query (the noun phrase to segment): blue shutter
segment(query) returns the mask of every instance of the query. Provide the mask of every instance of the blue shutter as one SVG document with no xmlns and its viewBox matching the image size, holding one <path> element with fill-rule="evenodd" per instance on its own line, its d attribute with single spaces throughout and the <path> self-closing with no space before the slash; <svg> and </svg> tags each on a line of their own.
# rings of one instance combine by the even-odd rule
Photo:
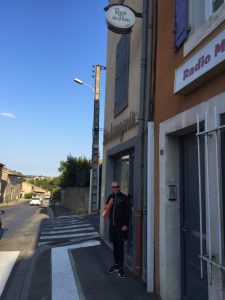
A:
<svg viewBox="0 0 225 300">
<path fill-rule="evenodd" d="M 187 39 L 188 35 L 188 0 L 175 0 L 175 48 L 178 49 L 184 42 Z"/>
</svg>

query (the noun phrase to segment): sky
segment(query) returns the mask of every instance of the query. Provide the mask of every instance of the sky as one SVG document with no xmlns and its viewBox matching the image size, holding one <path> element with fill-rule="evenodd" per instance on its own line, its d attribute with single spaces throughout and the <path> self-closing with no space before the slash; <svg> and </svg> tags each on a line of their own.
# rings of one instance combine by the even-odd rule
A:
<svg viewBox="0 0 225 300">
<path fill-rule="evenodd" d="M 94 80 L 92 70 L 94 65 L 98 64 L 106 66 L 107 32 L 104 7 L 108 4 L 108 0 L 88 0 L 84 1 L 72 0 L 9 0 L 0 2 L 0 160 L 7 168 L 21 172 L 25 175 L 59 176 L 58 169 L 61 161 L 65 161 L 69 155 L 91 159 L 92 135 L 94 96 L 92 90 L 86 86 L 74 83 L 73 79 L 77 78 L 94 87 Z M 106 71 L 101 71 L 100 100 L 100 128 L 103 128 L 104 118 L 105 84 Z M 100 158 L 102 155 L 102 131 L 100 131 Z"/>
</svg>

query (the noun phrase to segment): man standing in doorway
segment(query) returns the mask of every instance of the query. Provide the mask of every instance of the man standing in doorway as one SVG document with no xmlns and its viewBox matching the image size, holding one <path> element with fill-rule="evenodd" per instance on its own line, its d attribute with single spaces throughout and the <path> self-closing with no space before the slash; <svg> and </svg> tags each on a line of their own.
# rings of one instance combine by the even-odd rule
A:
<svg viewBox="0 0 225 300">
<path fill-rule="evenodd" d="M 109 236 L 110 240 L 113 244 L 114 264 L 107 272 L 110 273 L 118 272 L 118 276 L 121 278 L 126 278 L 124 271 L 124 241 L 126 241 L 128 237 L 129 218 L 130 212 L 130 207 L 129 200 L 128 196 L 120 192 L 120 184 L 116 181 L 112 181 L 112 194 L 109 195 L 107 199 L 106 204 L 110 202 L 113 204 L 110 210 L 109 217 L 110 222 L 109 227 Z"/>
</svg>

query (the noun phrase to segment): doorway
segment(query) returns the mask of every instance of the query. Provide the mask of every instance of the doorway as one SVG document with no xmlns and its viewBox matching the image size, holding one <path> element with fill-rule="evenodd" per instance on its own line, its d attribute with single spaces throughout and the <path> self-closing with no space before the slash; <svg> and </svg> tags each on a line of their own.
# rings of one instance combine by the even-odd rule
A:
<svg viewBox="0 0 225 300">
<path fill-rule="evenodd" d="M 182 299 L 185 300 L 204 300 L 208 299 L 207 267 L 205 262 L 203 262 L 203 278 L 201 278 L 200 260 L 199 256 L 200 252 L 200 229 L 199 206 L 199 195 L 198 172 L 198 158 L 197 141 L 195 133 L 183 136 L 180 140 L 181 145 L 181 168 L 180 172 L 181 192 L 181 228 L 180 232 L 181 238 L 181 273 L 182 279 L 181 283 Z M 202 170 L 201 169 L 202 177 L 201 187 L 202 193 L 202 225 L 203 254 L 206 254 L 206 223 L 204 185 L 204 140 L 200 141 L 201 162 Z"/>
<path fill-rule="evenodd" d="M 134 153 L 132 152 L 128 154 L 115 159 L 114 168 L 114 179 L 119 181 L 120 182 L 121 192 L 127 195 L 128 195 L 130 202 L 131 205 L 130 210 L 130 220 L 129 231 L 128 240 L 126 241 L 125 250 L 126 258 L 129 265 L 133 264 L 132 263 L 133 254 L 134 226 L 134 213 L 133 192 L 133 180 L 134 158 Z"/>
</svg>

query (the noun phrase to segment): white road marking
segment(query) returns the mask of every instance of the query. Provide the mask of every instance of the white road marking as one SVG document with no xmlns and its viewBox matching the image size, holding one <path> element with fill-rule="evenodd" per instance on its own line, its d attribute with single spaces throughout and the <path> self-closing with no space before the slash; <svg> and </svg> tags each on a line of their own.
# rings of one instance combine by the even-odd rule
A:
<svg viewBox="0 0 225 300">
<path fill-rule="evenodd" d="M 47 240 L 49 241 L 38 242 L 37 246 L 39 247 L 40 246 L 46 245 L 50 244 L 54 242 L 54 240 Z M 95 234 L 92 235 L 87 237 L 87 240 L 89 237 L 89 239 L 101 237 L 100 236 L 98 233 L 97 235 Z M 70 240 L 69 238 L 70 242 L 77 242 L 76 238 L 70 238 Z M 86 238 L 85 236 L 82 236 L 78 237 L 78 240 L 82 239 L 82 240 L 86 239 Z"/>
<path fill-rule="evenodd" d="M 94 235 L 98 235 L 98 232 L 94 231 L 95 232 L 88 233 L 84 233 L 68 234 L 65 235 L 61 234 L 63 235 L 47 236 L 40 236 L 40 240 L 46 240 L 51 238 L 52 239 L 58 239 L 65 238 L 76 237 L 87 236 Z"/>
<path fill-rule="evenodd" d="M 51 225 L 53 226 L 48 225 L 44 225 L 43 228 L 45 230 L 58 229 L 64 227 L 62 228 L 67 227 L 67 228 L 71 227 L 80 226 L 78 225 L 82 226 L 86 226 L 89 225 L 90 227 L 90 223 L 80 224 L 68 224 L 62 223 L 58 225 Z"/>
<path fill-rule="evenodd" d="M 84 219 L 84 217 L 77 217 L 73 215 L 68 215 L 70 216 L 60 216 L 56 218 L 59 219 L 63 219 L 63 218 L 67 219 L 72 218 L 76 218 L 77 220 Z"/>
<path fill-rule="evenodd" d="M 63 225 L 67 226 L 74 225 L 87 224 L 87 222 L 82 222 L 84 221 L 80 222 L 72 221 L 68 222 L 63 221 L 59 222 L 49 222 L 43 226 L 50 227 L 52 227 L 57 226 L 55 227 Z"/>
<path fill-rule="evenodd" d="M 59 218 L 55 219 L 54 218 L 49 220 L 51 223 L 64 222 L 62 221 L 69 222 L 77 222 L 82 221 L 77 219 L 78 218 L 73 218 L 67 219 L 69 218 L 65 219 L 61 219 L 63 218 L 57 219 Z"/>
<path fill-rule="evenodd" d="M 68 246 L 53 248 L 51 257 L 52 273 L 52 300 L 63 300 L 61 299 L 70 300 L 80 300 L 77 287 L 69 257 L 68 250 L 76 249 L 86 247 L 91 247 L 95 246 L 100 245 L 100 241 L 95 240 L 91 240 L 77 244 Z"/>
<path fill-rule="evenodd" d="M 19 254 L 19 251 L 10 251 L 6 252 L 0 252 L 0 296 L 1 296 L 8 278 L 15 263 Z"/>
<path fill-rule="evenodd" d="M 48 227 L 50 228 L 44 227 L 44 231 L 41 232 L 47 232 L 47 229 L 52 230 L 57 230 L 61 228 L 66 228 L 71 229 L 69 228 L 73 229 L 71 228 L 87 227 L 91 225 L 88 223 L 87 224 L 75 225 L 67 225 L 69 226 L 65 225 L 66 226 L 62 225 L 57 227 Z"/>
<path fill-rule="evenodd" d="M 46 242 L 38 242 L 37 246 L 40 247 L 38 246 L 46 245 L 52 242 L 53 241 L 50 241 Z"/>
<path fill-rule="evenodd" d="M 43 231 L 42 230 L 41 235 L 52 234 L 58 234 L 68 232 L 68 231 L 73 232 L 86 231 L 86 230 L 88 231 L 96 229 L 93 227 L 88 227 L 86 228 L 78 228 L 62 230 L 45 231 Z M 63 226 L 62 228 L 64 228 Z"/>
</svg>

